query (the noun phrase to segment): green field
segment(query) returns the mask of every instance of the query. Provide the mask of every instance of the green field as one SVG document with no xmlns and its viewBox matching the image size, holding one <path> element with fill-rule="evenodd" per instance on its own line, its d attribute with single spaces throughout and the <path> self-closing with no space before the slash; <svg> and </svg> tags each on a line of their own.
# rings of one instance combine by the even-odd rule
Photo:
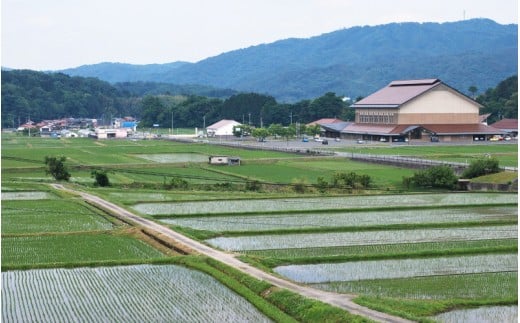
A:
<svg viewBox="0 0 520 323">
<path fill-rule="evenodd" d="M 416 146 L 403 145 L 395 146 L 362 146 L 364 147 L 355 146 L 347 148 L 341 148 L 337 151 L 360 153 L 367 154 L 387 155 L 410 156 L 428 159 L 440 160 L 458 162 L 466 162 L 470 163 L 474 159 L 486 157 L 490 156 L 498 159 L 501 166 L 517 167 L 518 163 L 518 144 L 516 142 L 509 144 L 498 143 L 492 144 L 477 144 L 455 145 L 438 145 Z"/>
<path fill-rule="evenodd" d="M 117 234 L 92 232 L 88 233 L 19 236 L 2 238 L 2 266 L 9 267 L 21 267 L 28 266 L 34 268 L 43 265 L 68 266 L 72 264 L 78 265 L 106 261 L 115 262 L 129 260 L 147 259 L 165 257 L 162 253 L 132 236 L 127 234 Z"/>
<path fill-rule="evenodd" d="M 304 302 L 300 299 L 292 304 L 286 296 L 270 298 L 279 291 L 213 262 L 209 269 L 185 256 L 174 257 L 156 242 L 144 236 L 140 230 L 119 222 L 103 212 L 66 193 L 56 191 L 47 186 L 55 180 L 44 172 L 44 156 L 66 156 L 71 178 L 69 187 L 90 192 L 171 227 L 189 236 L 239 254 L 240 258 L 268 271 L 284 266 L 318 266 L 322 268 L 354 268 L 361 273 L 368 272 L 369 266 L 409 264 L 410 277 L 385 277 L 338 281 L 312 285 L 318 288 L 359 295 L 358 302 L 370 307 L 395 313 L 416 320 L 423 320 L 438 312 L 473 306 L 517 304 L 517 270 L 513 269 L 518 247 L 517 194 L 496 192 L 474 193 L 440 191 L 427 188 L 417 192 L 402 186 L 402 179 L 415 173 L 412 169 L 356 162 L 337 157 L 316 157 L 278 152 L 226 147 L 201 143 L 183 143 L 164 140 L 111 140 L 26 138 L 6 134 L 2 139 L 2 266 L 5 273 L 18 282 L 18 269 L 74 267 L 84 276 L 83 266 L 93 266 L 100 274 L 105 266 L 186 261 L 192 266 L 204 269 L 250 301 L 260 298 L 258 307 L 275 305 L 287 313 Z M 363 153 L 385 154 L 464 162 L 490 155 L 499 159 L 501 166 L 516 166 L 518 158 L 516 144 L 467 145 L 389 146 L 351 146 L 341 150 Z M 371 176 L 372 186 L 368 189 L 319 191 L 314 185 L 320 178 L 328 182 L 336 172 L 353 172 Z M 212 155 L 240 156 L 242 165 L 234 167 L 208 165 L 206 158 Z M 93 186 L 92 167 L 106 169 L 112 186 L 104 188 Z M 414 276 L 414 270 L 420 267 L 437 268 L 438 273 Z M 482 181 L 509 182 L 518 177 L 501 175 Z M 290 315 L 302 322 L 309 311 L 302 310 Z M 192 306 L 181 311 L 183 316 L 201 304 L 193 299 Z M 29 293 L 23 297 L 25 304 L 36 304 Z M 97 304 L 106 314 L 114 304 Z M 270 314 L 275 321 L 291 321 L 287 317 Z M 173 179 L 187 181 L 184 187 L 175 187 Z M 134 277 L 117 287 L 122 290 L 133 283 Z M 3 311 L 3 319 L 16 317 L 16 313 Z M 73 282 L 64 277 L 59 282 L 75 288 Z M 153 296 L 170 297 L 158 288 Z M 453 270 L 445 270 L 437 261 L 446 262 Z M 30 291 L 33 286 L 26 282 L 19 287 Z M 42 271 L 34 274 L 46 278 L 53 275 Z M 295 183 L 303 183 L 305 190 L 297 191 Z M 70 297 L 76 301 L 79 293 L 71 292 Z M 494 263 L 504 266 L 492 272 Z M 152 283 L 163 287 L 161 279 Z M 257 180 L 259 186 L 247 186 Z M 371 272 L 385 272 L 384 267 Z M 467 258 L 473 262 L 464 267 Z M 101 302 L 92 296 L 90 302 Z M 81 309 L 86 306 L 77 299 Z"/>
</svg>

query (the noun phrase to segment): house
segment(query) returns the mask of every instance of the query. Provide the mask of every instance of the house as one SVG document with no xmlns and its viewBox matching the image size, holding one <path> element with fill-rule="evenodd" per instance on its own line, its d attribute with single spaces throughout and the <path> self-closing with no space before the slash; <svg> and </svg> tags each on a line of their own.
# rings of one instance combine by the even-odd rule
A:
<svg viewBox="0 0 520 323">
<path fill-rule="evenodd" d="M 421 79 L 419 80 L 404 80 L 394 81 L 378 91 L 355 103 L 350 107 L 355 109 L 355 122 L 346 126 L 341 132 L 342 137 L 356 139 L 383 141 L 446 141 L 487 140 L 494 135 L 500 135 L 505 132 L 481 123 L 479 112 L 482 105 L 439 80 L 440 79 Z"/>
<path fill-rule="evenodd" d="M 309 126 L 320 125 L 320 126 L 326 124 L 340 123 L 344 122 L 343 120 L 335 118 L 323 118 L 318 120 L 317 120 L 307 124 L 306 126 L 309 127 Z"/>
<path fill-rule="evenodd" d="M 240 165 L 240 158 L 238 157 L 224 156 L 210 156 L 209 159 L 209 163 L 213 165 L 230 165 L 228 166 L 235 165 Z"/>
<path fill-rule="evenodd" d="M 114 129 L 96 128 L 95 130 L 95 134 L 92 136 L 98 139 L 121 138 L 127 138 L 128 135 L 127 130 L 122 128 Z"/>
<path fill-rule="evenodd" d="M 224 119 L 222 120 L 217 122 L 211 125 L 206 128 L 206 132 L 208 137 L 221 136 L 229 136 L 233 135 L 233 127 L 242 125 L 240 123 L 233 120 L 228 120 Z"/>
<path fill-rule="evenodd" d="M 512 136 L 517 137 L 518 135 L 518 119 L 502 119 L 490 125 L 493 127 L 501 130 Z"/>
</svg>

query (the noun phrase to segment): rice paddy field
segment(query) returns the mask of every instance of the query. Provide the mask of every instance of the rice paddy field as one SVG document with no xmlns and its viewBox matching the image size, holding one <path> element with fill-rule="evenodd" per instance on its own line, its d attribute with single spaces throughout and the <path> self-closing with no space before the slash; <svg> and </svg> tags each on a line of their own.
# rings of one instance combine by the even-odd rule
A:
<svg viewBox="0 0 520 323">
<path fill-rule="evenodd" d="M 211 276 L 197 271 L 174 265 L 136 265 L 130 266 L 100 267 L 96 268 L 46 269 L 2 272 L 2 322 L 9 322 L 231 322 L 271 322 L 271 320 L 243 298 L 231 291 Z"/>
<path fill-rule="evenodd" d="M 167 202 L 161 201 L 136 203 L 133 208 L 164 223 L 201 239 L 213 247 L 241 254 L 243 258 L 288 279 L 332 292 L 365 295 L 363 305 L 380 309 L 380 298 L 392 299 L 396 302 L 413 300 L 415 305 L 403 316 L 413 319 L 450 320 L 448 312 L 438 317 L 413 314 L 416 309 L 437 302 L 457 307 L 469 302 L 475 305 L 512 304 L 510 312 L 516 313 L 518 277 L 517 267 L 518 233 L 518 210 L 516 194 L 490 193 L 460 193 L 438 194 L 353 196 L 296 199 L 298 198 L 183 202 Z M 487 307 L 472 314 L 453 313 L 454 320 L 462 315 L 493 316 L 493 307 Z"/>
<path fill-rule="evenodd" d="M 255 306 L 224 284 L 207 273 L 175 263 L 184 257 L 160 247 L 139 230 L 72 196 L 52 190 L 47 184 L 54 181 L 44 170 L 44 156 L 66 156 L 72 177 L 70 186 L 96 194 L 216 248 L 236 253 L 241 259 L 277 275 L 324 290 L 358 295 L 357 303 L 414 320 L 429 320 L 446 322 L 479 321 L 510 322 L 517 312 L 518 199 L 516 193 L 409 192 L 402 185 L 402 178 L 413 174 L 413 170 L 395 167 L 354 162 L 341 158 L 314 158 L 281 152 L 249 150 L 196 143 L 182 143 L 159 140 L 131 140 L 51 139 L 2 136 L 2 320 L 7 322 L 108 321 L 259 322 L 288 321 L 292 318 L 277 319 Z M 349 147 L 343 151 L 414 156 L 444 160 L 467 161 L 488 154 L 498 158 L 502 166 L 516 166 L 517 150 L 513 144 L 488 145 L 406 147 Z M 247 181 L 284 185 L 296 181 L 313 184 L 320 176 L 328 180 L 334 172 L 350 172 L 371 175 L 374 187 L 364 192 L 324 194 L 316 192 L 296 193 L 290 188 L 274 191 L 248 191 L 225 185 Z M 208 165 L 207 160 L 210 155 L 241 156 L 241 167 L 223 167 Z M 112 187 L 100 188 L 94 186 L 89 167 L 107 168 Z M 171 178 L 186 179 L 192 187 L 188 189 L 163 188 Z M 262 296 L 269 286 L 253 287 Z"/>
</svg>

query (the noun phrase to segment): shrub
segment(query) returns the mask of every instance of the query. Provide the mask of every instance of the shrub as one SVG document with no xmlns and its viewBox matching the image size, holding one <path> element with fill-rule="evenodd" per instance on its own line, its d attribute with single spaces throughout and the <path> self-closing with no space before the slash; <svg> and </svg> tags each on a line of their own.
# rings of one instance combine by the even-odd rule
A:
<svg viewBox="0 0 520 323">
<path fill-rule="evenodd" d="M 96 186 L 105 187 L 110 186 L 110 184 L 108 176 L 106 171 L 100 170 L 93 170 L 91 173 L 91 178 L 92 176 L 95 180 L 94 185 Z"/>
<path fill-rule="evenodd" d="M 422 187 L 445 188 L 451 189 L 455 187 L 458 179 L 453 170 L 448 166 L 437 166 L 431 167 L 427 169 L 416 172 L 412 177 L 407 178 L 403 178 L 403 186 L 409 187 L 411 183 L 416 186 Z"/>
<path fill-rule="evenodd" d="M 470 163 L 469 167 L 463 172 L 462 177 L 468 179 L 477 177 L 489 174 L 496 173 L 500 172 L 499 161 L 495 158 L 482 158 L 474 161 Z"/>
<path fill-rule="evenodd" d="M 67 168 L 64 164 L 66 157 L 63 156 L 59 158 L 46 156 L 44 161 L 47 166 L 46 172 L 47 174 L 51 174 L 55 179 L 59 181 L 62 180 L 68 181 L 71 175 L 70 174 L 67 169 Z"/>
</svg>

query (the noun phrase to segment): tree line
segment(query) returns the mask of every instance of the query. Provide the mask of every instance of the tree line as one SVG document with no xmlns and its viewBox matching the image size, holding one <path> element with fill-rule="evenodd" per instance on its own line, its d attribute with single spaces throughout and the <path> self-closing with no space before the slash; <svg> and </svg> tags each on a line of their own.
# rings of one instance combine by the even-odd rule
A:
<svg viewBox="0 0 520 323">
<path fill-rule="evenodd" d="M 222 119 L 232 119 L 247 125 L 259 127 L 275 124 L 286 126 L 296 123 L 306 124 L 321 118 L 337 118 L 347 121 L 354 121 L 354 110 L 348 107 L 352 103 L 331 91 L 314 99 L 307 99 L 292 103 L 279 103 L 272 95 L 253 93 L 218 92 L 219 97 L 208 96 L 208 88 L 199 88 L 205 95 L 198 94 L 196 86 L 186 87 L 170 87 L 162 95 L 152 91 L 154 84 L 139 82 L 113 85 L 95 78 L 73 77 L 60 73 L 46 73 L 27 70 L 2 71 L 2 90 L 1 105 L 2 127 L 16 127 L 30 119 L 34 121 L 71 117 L 78 118 L 96 118 L 102 124 L 108 124 L 113 117 L 133 116 L 139 120 L 142 127 L 152 127 L 155 123 L 165 128 L 183 128 L 204 127 Z M 514 75 L 499 83 L 496 88 L 486 90 L 483 94 L 477 97 L 477 101 L 485 106 L 480 113 L 491 113 L 489 123 L 504 118 L 516 118 L 518 111 L 517 75 Z M 163 84 L 158 84 L 158 89 L 165 89 Z M 225 93 L 231 96 L 221 97 Z"/>
</svg>

